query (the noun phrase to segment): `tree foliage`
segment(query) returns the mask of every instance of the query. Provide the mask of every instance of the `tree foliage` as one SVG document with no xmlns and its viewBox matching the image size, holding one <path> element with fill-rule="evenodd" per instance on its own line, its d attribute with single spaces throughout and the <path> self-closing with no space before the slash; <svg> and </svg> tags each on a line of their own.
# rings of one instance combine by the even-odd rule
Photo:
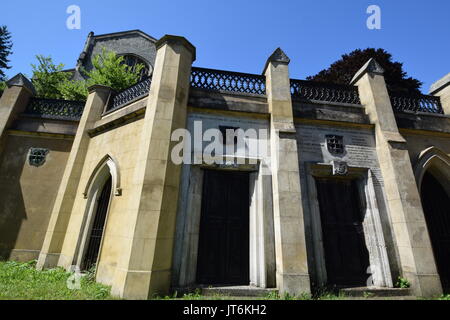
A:
<svg viewBox="0 0 450 320">
<path fill-rule="evenodd" d="M 72 100 L 85 100 L 88 94 L 88 87 L 96 84 L 108 86 L 117 91 L 123 90 L 133 85 L 139 81 L 144 65 L 140 64 L 133 67 L 126 65 L 122 56 L 118 56 L 113 52 L 103 49 L 101 54 L 96 55 L 92 61 L 93 66 L 92 70 L 87 71 L 83 69 L 81 71 L 87 80 L 71 80 L 72 75 L 67 72 L 63 72 L 64 64 L 55 65 L 50 57 L 37 56 L 39 66 L 32 65 L 33 71 L 33 83 L 39 97 Z"/>
<path fill-rule="evenodd" d="M 352 51 L 351 53 L 342 55 L 341 59 L 335 62 L 327 69 L 321 71 L 317 74 L 313 76 L 307 77 L 307 80 L 322 82 L 330 82 L 338 84 L 349 84 L 352 79 L 357 72 L 370 58 L 374 58 L 383 68 L 385 71 L 384 75 L 388 89 L 392 92 L 410 94 L 420 94 L 420 89 L 423 83 L 413 77 L 408 77 L 407 73 L 403 70 L 403 63 L 392 60 L 392 55 L 383 49 L 368 48 L 363 50 L 359 49 Z"/>
<path fill-rule="evenodd" d="M 11 52 L 12 46 L 11 35 L 6 26 L 0 26 L 0 81 L 2 81 L 6 80 L 5 68 L 6 69 L 10 69 L 11 67 L 8 63 L 10 62 L 8 58 L 9 55 L 12 54 L 12 50 Z"/>
<path fill-rule="evenodd" d="M 66 72 L 62 72 L 64 68 L 64 64 L 61 63 L 57 65 L 54 64 L 52 59 L 50 56 L 46 57 L 42 55 L 37 55 L 36 58 L 38 61 L 38 65 L 31 64 L 33 73 L 32 81 L 36 91 L 38 97 L 54 99 L 59 99 L 63 98 L 60 89 L 61 85 L 69 80 L 72 75 Z"/>
<path fill-rule="evenodd" d="M 144 64 L 138 64 L 133 67 L 131 67 L 124 63 L 124 56 L 118 56 L 113 52 L 103 48 L 102 53 L 95 56 L 92 61 L 93 67 L 92 71 L 84 72 L 88 79 L 87 81 L 89 85 L 98 84 L 108 86 L 118 91 L 123 90 L 137 83 L 140 78 L 142 69 L 144 68 Z"/>
</svg>

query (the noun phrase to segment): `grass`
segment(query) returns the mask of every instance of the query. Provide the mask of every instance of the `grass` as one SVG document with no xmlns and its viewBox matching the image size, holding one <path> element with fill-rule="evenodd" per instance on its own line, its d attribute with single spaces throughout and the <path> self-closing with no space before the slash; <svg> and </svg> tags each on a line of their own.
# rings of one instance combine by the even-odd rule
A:
<svg viewBox="0 0 450 320">
<path fill-rule="evenodd" d="M 68 289 L 67 280 L 74 274 L 64 270 L 63 268 L 58 268 L 41 271 L 35 269 L 35 261 L 24 263 L 20 263 L 12 261 L 4 262 L 0 262 L 0 300 L 98 300 L 113 299 L 110 295 L 110 288 L 92 281 L 92 277 L 82 277 L 80 281 L 81 289 Z"/>
<path fill-rule="evenodd" d="M 73 274 L 61 268 L 57 268 L 40 271 L 35 269 L 35 261 L 25 263 L 21 263 L 12 261 L 4 262 L 0 261 L 0 300 L 99 300 L 114 299 L 110 294 L 110 287 L 99 284 L 94 281 L 94 273 L 92 269 L 87 275 L 81 278 L 80 285 L 80 289 L 70 289 L 67 284 L 69 279 Z M 288 294 L 281 295 L 276 291 L 271 292 L 264 297 L 248 298 L 252 300 L 339 300 L 346 299 L 345 295 L 331 293 L 324 289 L 318 291 L 315 295 L 303 294 L 296 296 L 292 296 Z M 242 297 L 232 297 L 218 294 L 211 296 L 205 296 L 201 294 L 201 290 L 199 289 L 191 293 L 181 295 L 176 292 L 169 296 L 155 297 L 156 300 L 227 300 L 242 299 Z M 450 300 L 450 295 L 443 295 L 436 300 Z M 370 298 L 368 295 L 363 298 Z"/>
</svg>

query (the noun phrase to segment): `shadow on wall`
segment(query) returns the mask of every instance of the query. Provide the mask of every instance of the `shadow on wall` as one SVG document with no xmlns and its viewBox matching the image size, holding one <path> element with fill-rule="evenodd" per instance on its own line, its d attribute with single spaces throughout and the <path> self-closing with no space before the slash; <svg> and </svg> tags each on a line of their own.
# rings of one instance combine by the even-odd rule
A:
<svg viewBox="0 0 450 320">
<path fill-rule="evenodd" d="M 42 246 L 53 206 L 71 146 L 72 142 L 68 140 L 43 138 L 43 137 L 8 135 L 0 156 L 0 259 L 7 259 L 25 261 L 36 259 Z M 30 165 L 28 157 L 30 148 L 44 148 L 50 150 L 43 164 L 37 167 Z"/>
<path fill-rule="evenodd" d="M 22 190 L 19 179 L 13 175 L 6 177 L 2 177 L 0 184 L 0 193 L 1 197 L 0 206 L 0 260 L 7 260 L 11 257 L 11 252 L 15 247 L 16 241 L 23 221 L 27 219 Z M 1 165 L 3 161 L 0 164 Z"/>
</svg>

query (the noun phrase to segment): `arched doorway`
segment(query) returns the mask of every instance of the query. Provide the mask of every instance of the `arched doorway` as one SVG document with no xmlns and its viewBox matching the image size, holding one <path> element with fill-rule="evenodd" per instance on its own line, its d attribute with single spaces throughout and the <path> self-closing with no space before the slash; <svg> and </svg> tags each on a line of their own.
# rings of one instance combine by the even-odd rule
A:
<svg viewBox="0 0 450 320">
<path fill-rule="evenodd" d="M 112 182 L 112 177 L 109 173 L 109 176 L 106 181 L 102 187 L 96 202 L 95 212 L 88 236 L 87 241 L 87 246 L 84 255 L 81 267 L 82 270 L 88 270 L 95 266 L 97 262 L 98 258 L 106 220 L 109 205 L 111 196 Z"/>
<path fill-rule="evenodd" d="M 109 209 L 113 201 L 113 196 L 120 196 L 122 192 L 120 181 L 119 167 L 116 161 L 110 156 L 106 155 L 98 164 L 93 171 L 87 182 L 83 195 L 86 200 L 86 205 L 76 251 L 74 258 L 74 265 L 85 271 L 91 269 L 98 264 L 101 253 L 102 244 L 109 214 Z"/>
<path fill-rule="evenodd" d="M 441 280 L 444 292 L 450 293 L 450 198 L 445 188 L 435 176 L 428 169 L 422 177 L 421 194 L 422 203 L 428 229 L 432 245 L 437 267 Z"/>
</svg>

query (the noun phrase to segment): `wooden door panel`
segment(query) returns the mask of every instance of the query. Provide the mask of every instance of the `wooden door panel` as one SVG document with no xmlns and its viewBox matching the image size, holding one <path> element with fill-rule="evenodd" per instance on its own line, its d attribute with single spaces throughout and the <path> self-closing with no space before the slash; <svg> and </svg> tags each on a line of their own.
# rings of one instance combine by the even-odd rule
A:
<svg viewBox="0 0 450 320">
<path fill-rule="evenodd" d="M 197 275 L 197 283 L 202 284 L 249 284 L 249 177 L 248 173 L 204 170 L 204 184 L 202 200 Z"/>
<path fill-rule="evenodd" d="M 356 181 L 339 179 L 330 179 L 318 178 L 316 182 L 320 209 L 327 275 L 329 284 L 341 286 L 365 285 L 365 282 L 368 277 L 366 273 L 369 263 L 369 256 L 365 241 L 362 224 L 363 220 L 358 202 L 359 196 Z"/>
</svg>

